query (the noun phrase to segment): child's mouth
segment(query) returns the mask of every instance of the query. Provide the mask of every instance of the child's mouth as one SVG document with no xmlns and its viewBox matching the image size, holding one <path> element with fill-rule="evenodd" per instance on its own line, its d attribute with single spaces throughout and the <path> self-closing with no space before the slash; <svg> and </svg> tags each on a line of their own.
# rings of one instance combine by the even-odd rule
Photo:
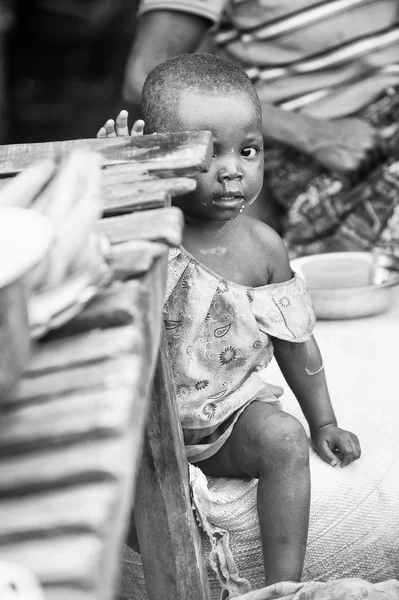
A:
<svg viewBox="0 0 399 600">
<path fill-rule="evenodd" d="M 240 207 L 243 205 L 244 201 L 244 197 L 241 195 L 225 195 L 213 201 L 213 204 L 223 208 L 235 208 Z"/>
<path fill-rule="evenodd" d="M 222 186 L 223 188 L 219 197 L 212 202 L 220 207 L 228 209 L 232 209 L 239 208 L 243 207 L 244 199 L 244 194 L 241 180 L 237 179 L 233 180 L 229 180 L 228 178 L 224 178 L 222 182 Z"/>
</svg>

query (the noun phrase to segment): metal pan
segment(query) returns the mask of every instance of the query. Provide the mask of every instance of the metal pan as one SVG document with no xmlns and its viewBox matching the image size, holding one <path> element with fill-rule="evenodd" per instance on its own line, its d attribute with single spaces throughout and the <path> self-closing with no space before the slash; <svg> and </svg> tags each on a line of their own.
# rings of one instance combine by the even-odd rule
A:
<svg viewBox="0 0 399 600">
<path fill-rule="evenodd" d="M 316 287 L 313 277 L 312 284 L 308 286 L 317 318 L 326 320 L 343 319 L 350 319 L 373 316 L 389 310 L 395 301 L 399 301 L 399 260 L 391 256 L 382 253 L 354 252 L 338 252 L 336 253 L 322 254 L 294 259 L 291 263 L 292 269 L 306 281 L 306 275 L 307 267 L 316 261 L 324 262 L 325 270 L 322 278 L 322 285 Z M 343 287 L 329 287 L 327 281 L 329 272 L 333 278 L 333 267 L 340 263 L 344 272 L 346 259 L 353 261 L 356 257 L 361 261 L 369 261 L 369 282 L 365 285 L 358 285 Z"/>
</svg>

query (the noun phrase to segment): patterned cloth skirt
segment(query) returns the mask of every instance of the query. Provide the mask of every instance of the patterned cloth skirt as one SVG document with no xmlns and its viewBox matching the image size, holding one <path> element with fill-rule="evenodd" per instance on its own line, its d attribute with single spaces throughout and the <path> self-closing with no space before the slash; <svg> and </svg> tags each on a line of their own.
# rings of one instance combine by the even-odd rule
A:
<svg viewBox="0 0 399 600">
<path fill-rule="evenodd" d="M 280 147 L 267 148 L 265 152 L 265 179 L 268 192 L 283 212 L 282 235 L 288 247 L 291 258 L 303 255 L 335 251 L 366 251 L 376 248 L 399 258 L 399 130 L 386 143 L 384 161 L 372 170 L 359 182 L 353 186 L 329 172 L 309 157 L 294 150 Z M 387 89 L 376 101 L 353 116 L 364 120 L 376 128 L 382 128 L 399 123 L 399 87 Z"/>
</svg>

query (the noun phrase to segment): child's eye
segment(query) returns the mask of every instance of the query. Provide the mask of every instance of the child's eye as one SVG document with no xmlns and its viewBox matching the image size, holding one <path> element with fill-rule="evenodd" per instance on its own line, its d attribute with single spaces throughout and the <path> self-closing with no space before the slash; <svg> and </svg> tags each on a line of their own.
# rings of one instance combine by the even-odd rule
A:
<svg viewBox="0 0 399 600">
<path fill-rule="evenodd" d="M 246 147 L 248 148 L 244 148 L 241 152 L 241 155 L 245 157 L 246 158 L 255 158 L 258 154 L 259 150 L 257 148 L 253 147 Z"/>
</svg>

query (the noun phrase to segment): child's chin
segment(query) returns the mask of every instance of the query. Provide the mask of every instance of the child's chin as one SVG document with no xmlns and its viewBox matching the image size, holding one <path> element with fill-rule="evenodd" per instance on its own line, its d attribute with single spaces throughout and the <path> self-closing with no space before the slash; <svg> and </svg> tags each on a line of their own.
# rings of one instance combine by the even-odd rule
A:
<svg viewBox="0 0 399 600">
<path fill-rule="evenodd" d="M 212 215 L 211 220 L 216 221 L 225 221 L 229 220 L 234 219 L 240 215 L 243 211 L 243 209 L 235 208 L 237 209 L 232 209 L 221 211 L 216 211 Z"/>
</svg>

